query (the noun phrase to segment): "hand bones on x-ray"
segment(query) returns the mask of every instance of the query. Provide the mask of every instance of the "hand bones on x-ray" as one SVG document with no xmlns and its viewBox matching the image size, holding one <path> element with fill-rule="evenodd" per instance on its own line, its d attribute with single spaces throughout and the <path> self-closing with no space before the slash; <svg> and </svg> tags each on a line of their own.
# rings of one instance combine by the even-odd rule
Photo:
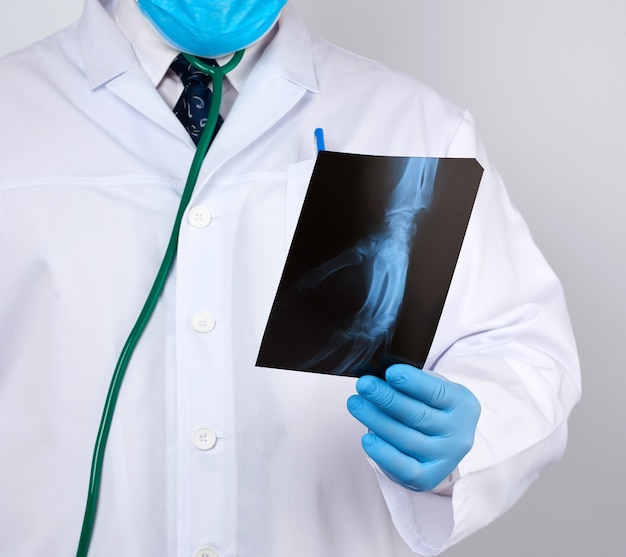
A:
<svg viewBox="0 0 626 557">
<path fill-rule="evenodd" d="M 384 221 L 370 234 L 330 260 L 309 271 L 298 280 L 296 288 L 300 295 L 316 288 L 331 275 L 346 267 L 359 266 L 369 287 L 366 299 L 347 327 L 335 331 L 324 348 L 304 363 L 305 368 L 313 369 L 323 361 L 339 352 L 344 355 L 339 364 L 333 364 L 334 373 L 341 374 L 361 364 L 366 364 L 380 347 L 388 348 L 391 340 L 403 298 L 412 243 L 417 230 L 418 213 L 430 207 L 438 159 L 424 158 L 410 158 L 404 172 L 389 198 Z"/>
</svg>

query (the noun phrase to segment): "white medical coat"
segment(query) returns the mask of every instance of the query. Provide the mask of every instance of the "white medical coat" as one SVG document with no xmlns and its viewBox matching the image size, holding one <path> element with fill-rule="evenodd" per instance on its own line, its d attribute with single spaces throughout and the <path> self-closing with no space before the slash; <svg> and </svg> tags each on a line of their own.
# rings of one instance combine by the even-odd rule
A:
<svg viewBox="0 0 626 557">
<path fill-rule="evenodd" d="M 566 417 L 580 395 L 576 353 L 560 285 L 534 244 L 476 138 L 471 117 L 418 82 L 311 37 L 288 5 L 278 32 L 249 77 L 205 161 L 180 234 L 177 262 L 161 301 L 129 367 L 107 447 L 102 492 L 90 556 L 187 556 L 196 555 L 288 557 L 384 555 L 434 554 L 480 528 L 512 506 L 545 465 L 560 457 L 566 441 Z M 89 0 L 79 23 L 0 62 L 0 447 L 0 555 L 73 555 L 79 535 L 94 439 L 115 361 L 149 289 L 163 254 L 194 149 L 188 135 L 140 68 L 127 41 L 98 0 Z M 411 492 L 389 481 L 370 464 L 359 445 L 363 428 L 346 412 L 345 401 L 355 391 L 352 378 L 257 368 L 254 362 L 316 156 L 314 129 L 323 127 L 328 150 L 367 154 L 477 158 L 486 169 L 444 311 L 427 363 L 429 368 L 471 389 L 483 406 L 474 447 L 460 465 L 452 496 Z"/>
</svg>

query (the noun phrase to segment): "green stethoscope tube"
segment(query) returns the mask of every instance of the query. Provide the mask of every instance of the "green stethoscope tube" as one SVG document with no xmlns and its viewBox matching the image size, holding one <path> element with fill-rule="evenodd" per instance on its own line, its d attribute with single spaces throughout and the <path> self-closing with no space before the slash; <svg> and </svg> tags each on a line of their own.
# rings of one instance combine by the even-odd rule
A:
<svg viewBox="0 0 626 557">
<path fill-rule="evenodd" d="M 149 294 L 133 328 L 121 352 L 114 371 L 105 403 L 93 453 L 87 499 L 76 557 L 87 557 L 95 522 L 105 450 L 119 394 L 126 371 L 133 353 L 151 317 L 166 283 L 176 255 L 181 222 L 194 190 L 202 164 L 210 145 L 218 121 L 222 94 L 223 77 L 241 61 L 244 51 L 237 52 L 229 62 L 222 67 L 212 66 L 193 56 L 184 54 L 188 61 L 197 68 L 211 76 L 213 84 L 213 96 L 206 124 L 197 147 L 180 201 L 174 224 L 165 254 Z"/>
</svg>

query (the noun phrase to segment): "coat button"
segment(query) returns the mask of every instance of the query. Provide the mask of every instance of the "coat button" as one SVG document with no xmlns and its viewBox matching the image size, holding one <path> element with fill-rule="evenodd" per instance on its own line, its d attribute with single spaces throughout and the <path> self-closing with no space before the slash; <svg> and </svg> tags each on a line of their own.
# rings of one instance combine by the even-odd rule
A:
<svg viewBox="0 0 626 557">
<path fill-rule="evenodd" d="M 202 548 L 195 553 L 194 557 L 218 557 L 218 553 L 214 550 L 211 548 Z"/>
<path fill-rule="evenodd" d="M 200 428 L 193 433 L 192 440 L 193 444 L 198 450 L 203 451 L 208 451 L 214 448 L 217 442 L 217 438 L 215 432 L 208 428 Z"/>
<path fill-rule="evenodd" d="M 204 207 L 198 206 L 191 208 L 188 213 L 188 221 L 193 227 L 198 228 L 205 228 L 211 223 L 212 217 L 210 211 Z"/>
<path fill-rule="evenodd" d="M 214 317 L 209 314 L 203 313 L 197 313 L 192 317 L 191 321 L 191 325 L 194 331 L 201 333 L 208 333 L 214 330 L 216 323 Z"/>
</svg>

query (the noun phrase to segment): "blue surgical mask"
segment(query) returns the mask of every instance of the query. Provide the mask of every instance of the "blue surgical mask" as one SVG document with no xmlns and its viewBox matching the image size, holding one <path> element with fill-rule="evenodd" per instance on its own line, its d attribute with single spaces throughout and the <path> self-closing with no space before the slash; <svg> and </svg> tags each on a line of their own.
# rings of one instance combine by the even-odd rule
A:
<svg viewBox="0 0 626 557">
<path fill-rule="evenodd" d="M 215 57 L 234 52 L 246 47 L 260 39 L 272 26 L 287 0 L 137 0 L 138 6 L 169 43 L 184 52 L 204 57 Z"/>
</svg>

